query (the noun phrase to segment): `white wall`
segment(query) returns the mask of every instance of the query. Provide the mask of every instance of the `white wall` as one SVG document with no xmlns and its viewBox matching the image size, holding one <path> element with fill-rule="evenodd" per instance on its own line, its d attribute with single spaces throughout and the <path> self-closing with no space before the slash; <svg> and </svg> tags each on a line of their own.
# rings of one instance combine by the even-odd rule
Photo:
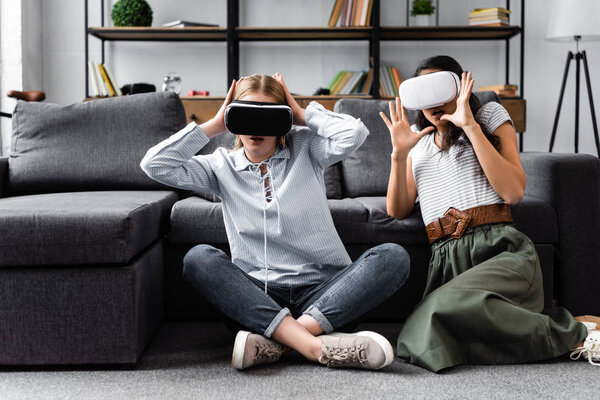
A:
<svg viewBox="0 0 600 400">
<path fill-rule="evenodd" d="M 135 82 L 149 82 L 160 88 L 162 77 L 166 72 L 177 71 L 183 79 L 183 94 L 190 89 L 209 90 L 212 95 L 224 95 L 226 88 L 226 43 L 107 42 L 107 63 L 111 66 L 119 84 Z M 326 86 L 339 69 L 367 69 L 368 44 L 348 42 L 281 42 L 261 43 L 241 43 L 241 74 L 281 72 L 292 92 L 309 95 L 318 88 Z M 524 139 L 525 151 L 547 151 L 567 51 L 573 49 L 574 45 L 551 43 L 544 41 L 550 6 L 557 0 L 526 0 L 525 51 L 525 96 L 528 105 L 527 128 Z M 48 101 L 64 104 L 80 101 L 84 96 L 84 65 L 83 0 L 43 0 L 42 4 L 43 18 L 43 89 L 48 93 Z M 381 57 L 383 63 L 397 66 L 405 77 L 410 76 L 421 59 L 438 54 L 447 54 L 457 58 L 464 68 L 473 71 L 477 86 L 504 82 L 504 42 L 487 41 L 475 42 L 439 42 L 382 42 Z M 241 0 L 240 24 L 244 26 L 326 26 L 334 0 Z M 149 0 L 154 12 L 153 26 L 177 19 L 208 22 L 226 26 L 226 0 Z M 505 6 L 506 1 L 490 0 L 440 0 L 440 25 L 462 25 L 467 23 L 468 12 L 476 7 Z M 574 100 L 574 65 L 566 93 L 554 152 L 573 152 Z M 585 87 L 582 86 L 580 125 L 580 151 L 595 154 L 591 120 Z M 381 25 L 403 25 L 405 21 L 405 0 L 382 0 Z M 600 101 L 600 42 L 587 42 L 582 48 L 587 49 L 596 106 Z M 519 36 L 511 40 L 511 83 L 519 83 Z M 90 0 L 90 26 L 100 26 L 100 0 Z M 520 0 L 511 0 L 513 24 L 520 24 Z M 90 37 L 91 58 L 100 61 L 99 40 Z M 111 0 L 106 0 L 107 21 L 110 25 Z"/>
<path fill-rule="evenodd" d="M 43 65 L 42 60 L 42 9 L 40 0 L 5 0 L 0 3 L 0 57 L 2 69 L 0 87 L 2 94 L 0 98 L 0 110 L 11 113 L 16 101 L 4 95 L 9 90 L 39 90 L 43 87 L 42 76 Z M 11 119 L 1 118 L 0 123 L 1 134 L 0 147 L 0 155 L 8 154 L 10 146 Z"/>
</svg>

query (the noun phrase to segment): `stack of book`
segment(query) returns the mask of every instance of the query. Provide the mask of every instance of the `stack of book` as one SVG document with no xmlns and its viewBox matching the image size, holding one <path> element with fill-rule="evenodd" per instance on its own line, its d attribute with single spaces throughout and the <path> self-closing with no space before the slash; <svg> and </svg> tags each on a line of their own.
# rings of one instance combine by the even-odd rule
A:
<svg viewBox="0 0 600 400">
<path fill-rule="evenodd" d="M 469 25 L 476 26 L 509 26 L 509 18 L 510 10 L 504 8 L 496 7 L 492 8 L 475 9 L 469 13 Z"/>
<path fill-rule="evenodd" d="M 477 89 L 480 91 L 493 91 L 500 97 L 517 97 L 517 92 L 518 86 L 509 84 L 501 84 L 497 85 L 481 86 Z"/>
<path fill-rule="evenodd" d="M 373 74 L 372 69 L 365 71 L 354 71 L 342 70 L 337 73 L 328 86 L 331 95 L 368 95 L 370 90 Z"/>
<path fill-rule="evenodd" d="M 329 19 L 328 26 L 331 27 L 351 27 L 370 26 L 370 21 L 373 4 L 373 0 L 336 0 Z"/>
<path fill-rule="evenodd" d="M 117 84 L 111 71 L 107 65 L 92 61 L 88 61 L 88 68 L 92 86 L 92 95 L 95 97 L 118 96 L 123 95 Z"/>
<path fill-rule="evenodd" d="M 394 97 L 398 96 L 398 90 L 402 80 L 399 70 L 397 68 L 388 66 L 381 66 L 380 69 L 380 88 L 379 92 L 381 97 Z"/>
<path fill-rule="evenodd" d="M 328 86 L 331 95 L 370 95 L 373 79 L 373 70 L 371 67 L 369 70 L 359 71 L 350 71 L 344 70 L 338 72 Z M 398 95 L 398 87 L 402 81 L 400 73 L 398 69 L 394 67 L 380 66 L 379 87 L 380 85 L 379 94 L 382 97 L 394 97 Z"/>
</svg>

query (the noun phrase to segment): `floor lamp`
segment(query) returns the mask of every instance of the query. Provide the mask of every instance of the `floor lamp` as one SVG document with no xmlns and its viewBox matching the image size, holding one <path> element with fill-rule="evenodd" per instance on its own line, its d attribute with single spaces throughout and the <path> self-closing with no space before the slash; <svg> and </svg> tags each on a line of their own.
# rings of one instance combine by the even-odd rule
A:
<svg viewBox="0 0 600 400">
<path fill-rule="evenodd" d="M 596 149 L 600 158 L 600 145 L 588 65 L 586 51 L 579 51 L 579 42 L 600 40 L 600 25 L 598 21 L 600 14 L 600 0 L 560 0 L 554 2 L 549 22 L 546 40 L 554 42 L 569 42 L 574 41 L 576 45 L 576 52 L 568 52 L 551 138 L 549 149 L 551 153 L 553 148 L 569 69 L 571 61 L 575 60 L 576 64 L 575 127 L 575 153 L 578 153 L 579 137 L 579 105 L 580 83 L 580 65 L 583 60 L 584 70 L 593 126 Z"/>
</svg>

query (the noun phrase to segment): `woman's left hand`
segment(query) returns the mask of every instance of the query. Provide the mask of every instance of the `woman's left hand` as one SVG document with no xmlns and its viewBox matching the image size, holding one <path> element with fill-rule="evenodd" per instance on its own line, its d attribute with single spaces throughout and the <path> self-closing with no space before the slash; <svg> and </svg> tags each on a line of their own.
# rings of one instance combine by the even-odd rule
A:
<svg viewBox="0 0 600 400">
<path fill-rule="evenodd" d="M 466 73 L 462 72 L 460 92 L 456 101 L 457 105 L 455 112 L 452 114 L 445 114 L 439 119 L 451 122 L 458 127 L 464 130 L 470 126 L 476 124 L 469 102 L 474 82 L 474 81 L 471 77 L 471 72 Z"/>
<path fill-rule="evenodd" d="M 306 125 L 305 118 L 305 109 L 301 108 L 300 106 L 293 97 L 287 87 L 280 73 L 275 73 L 272 77 L 276 80 L 281 84 L 284 90 L 288 106 L 292 109 L 293 115 L 293 123 L 296 125 Z"/>
</svg>

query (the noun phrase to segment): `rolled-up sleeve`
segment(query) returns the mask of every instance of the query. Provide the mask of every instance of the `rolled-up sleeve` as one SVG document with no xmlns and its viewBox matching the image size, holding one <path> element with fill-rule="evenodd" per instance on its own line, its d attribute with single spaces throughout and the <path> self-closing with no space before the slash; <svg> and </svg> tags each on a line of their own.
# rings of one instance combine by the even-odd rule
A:
<svg viewBox="0 0 600 400">
<path fill-rule="evenodd" d="M 192 122 L 180 131 L 149 149 L 140 164 L 143 171 L 151 178 L 161 183 L 178 188 L 190 190 L 196 190 L 219 195 L 219 188 L 218 181 L 211 164 L 211 155 L 194 155 L 208 143 L 209 139 L 197 124 Z"/>
<path fill-rule="evenodd" d="M 348 115 L 333 112 L 326 109 L 320 104 L 313 100 L 306 109 L 306 123 L 313 134 L 311 138 L 310 147 L 310 152 L 311 158 L 324 168 L 344 159 L 355 150 L 362 145 L 369 133 L 368 130 L 361 120 Z"/>
</svg>

